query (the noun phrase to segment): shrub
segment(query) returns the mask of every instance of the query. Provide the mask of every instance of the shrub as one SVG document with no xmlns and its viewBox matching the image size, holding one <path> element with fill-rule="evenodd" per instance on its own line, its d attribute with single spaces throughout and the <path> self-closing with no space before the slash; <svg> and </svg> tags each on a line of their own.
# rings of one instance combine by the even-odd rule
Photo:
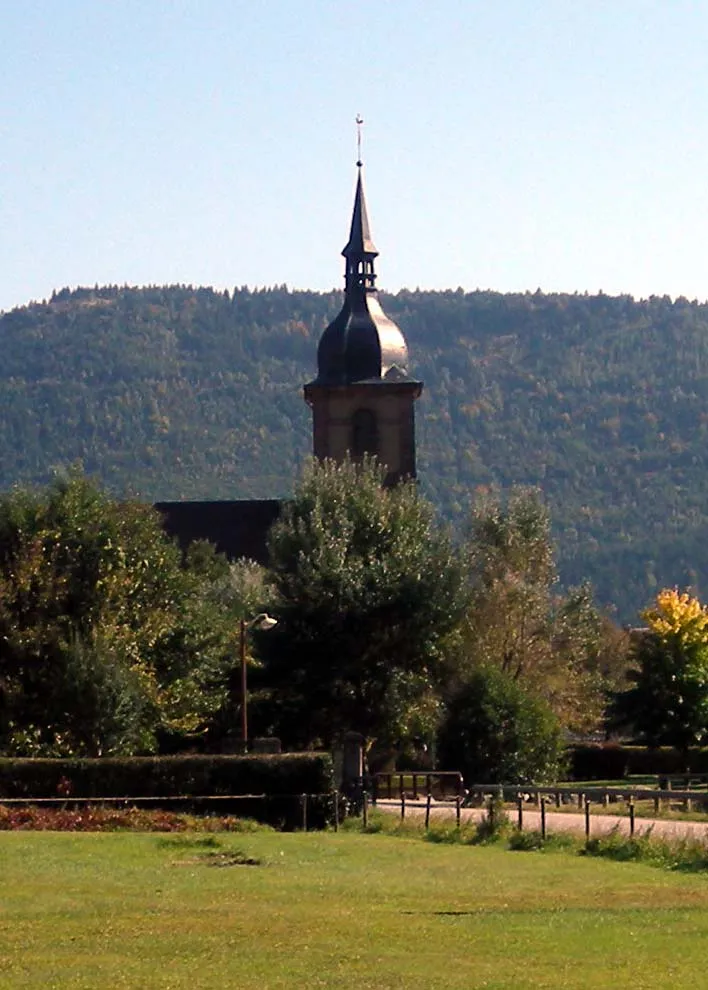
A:
<svg viewBox="0 0 708 990">
<path fill-rule="evenodd" d="M 603 745 L 581 745 L 570 747 L 568 751 L 570 776 L 576 780 L 620 780 L 627 776 L 629 769 L 628 748 L 614 744 Z"/>
<path fill-rule="evenodd" d="M 509 849 L 513 851 L 535 851 L 543 849 L 545 843 L 541 831 L 523 831 L 516 829 L 511 834 L 508 841 Z"/>
<path fill-rule="evenodd" d="M 630 775 L 658 775 L 667 776 L 684 774 L 690 769 L 691 773 L 708 774 L 708 748 L 693 748 L 684 753 L 669 747 L 653 748 L 612 744 L 572 746 L 568 751 L 571 778 L 578 780 L 618 780 Z"/>
<path fill-rule="evenodd" d="M 441 764 L 461 771 L 468 785 L 476 783 L 523 783 L 551 781 L 557 779 L 563 762 L 563 748 L 560 723 L 545 701 L 528 692 L 498 667 L 489 666 L 478 669 L 450 705 L 439 735 L 438 756 Z"/>
<path fill-rule="evenodd" d="M 476 826 L 476 830 L 472 843 L 483 843 L 496 841 L 507 835 L 511 826 L 510 820 L 504 806 L 503 799 L 499 796 L 490 799 L 485 813 Z"/>
<path fill-rule="evenodd" d="M 233 756 L 188 755 L 184 756 L 84 759 L 0 759 L 0 798 L 34 798 L 61 797 L 67 800 L 87 798 L 150 798 L 152 806 L 159 807 L 161 798 L 185 798 L 179 810 L 194 810 L 201 805 L 195 799 L 204 796 L 241 796 L 232 806 L 220 805 L 224 811 L 262 820 L 284 828 L 296 828 L 303 822 L 298 798 L 302 794 L 314 795 L 309 802 L 307 827 L 323 827 L 331 815 L 331 792 L 334 786 L 332 761 L 329 754 L 305 753 L 301 754 Z M 256 797 L 248 800 L 247 795 L 266 795 L 266 800 Z"/>
<path fill-rule="evenodd" d="M 327 793 L 333 789 L 333 769 L 330 754 L 304 753 L 276 755 L 181 755 L 157 757 L 62 759 L 0 758 L 0 797 L 139 797 L 266 794 L 270 795 Z"/>
</svg>

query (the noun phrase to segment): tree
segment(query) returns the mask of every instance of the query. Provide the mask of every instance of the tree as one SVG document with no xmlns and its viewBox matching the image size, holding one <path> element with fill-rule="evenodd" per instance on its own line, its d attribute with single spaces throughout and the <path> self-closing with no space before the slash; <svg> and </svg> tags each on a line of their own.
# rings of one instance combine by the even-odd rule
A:
<svg viewBox="0 0 708 990">
<path fill-rule="evenodd" d="M 439 734 L 438 752 L 443 765 L 460 769 L 468 783 L 527 783 L 557 780 L 563 762 L 564 742 L 560 723 L 547 702 L 526 690 L 508 673 L 495 666 L 483 666 L 475 670 L 463 688 L 449 705 Z"/>
<path fill-rule="evenodd" d="M 604 705 L 605 670 L 613 666 L 607 656 L 611 644 L 619 647 L 595 608 L 589 587 L 583 586 L 561 593 L 557 583 L 549 514 L 535 489 L 513 489 L 505 502 L 495 495 L 482 498 L 473 506 L 468 543 L 468 558 L 471 595 L 465 626 L 464 651 L 470 668 L 493 665 L 536 695 L 544 694 L 565 726 L 576 731 L 590 728 L 600 720 Z"/>
<path fill-rule="evenodd" d="M 649 745 L 671 745 L 685 751 L 692 745 L 703 745 L 708 737 L 708 608 L 687 593 L 681 593 L 676 589 L 663 589 L 656 597 L 655 603 L 642 614 L 648 629 L 635 632 L 632 656 L 635 666 L 629 673 L 631 688 L 617 694 L 610 712 L 610 725 L 615 728 L 628 728 L 637 733 Z"/>
<path fill-rule="evenodd" d="M 327 744 L 348 730 L 356 730 L 368 738 L 388 743 L 410 735 L 429 733 L 438 713 L 438 694 L 447 669 L 446 642 L 459 620 L 463 601 L 461 567 L 447 534 L 436 526 L 430 505 L 420 497 L 413 482 L 384 489 L 382 471 L 373 459 L 359 464 L 311 463 L 305 470 L 293 498 L 271 531 L 269 542 L 270 560 L 276 596 L 267 606 L 279 624 L 258 640 L 264 665 L 260 681 L 269 691 L 271 725 L 288 741 L 303 744 L 317 741 Z"/>
<path fill-rule="evenodd" d="M 111 500 L 83 477 L 74 474 L 39 493 L 17 490 L 0 499 L 0 745 L 8 752 L 57 755 L 145 752 L 154 749 L 160 731 L 183 732 L 198 728 L 219 704 L 218 691 L 209 691 L 229 658 L 229 636 L 234 636 L 227 612 L 209 598 L 209 589 L 228 565 L 209 548 L 196 551 L 185 564 L 178 548 L 164 534 L 158 514 L 148 506 Z"/>
</svg>

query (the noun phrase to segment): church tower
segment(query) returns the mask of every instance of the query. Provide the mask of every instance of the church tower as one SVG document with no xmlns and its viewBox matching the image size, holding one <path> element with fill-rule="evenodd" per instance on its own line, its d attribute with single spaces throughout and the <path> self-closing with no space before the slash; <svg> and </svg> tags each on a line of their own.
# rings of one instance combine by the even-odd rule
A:
<svg viewBox="0 0 708 990">
<path fill-rule="evenodd" d="M 324 332 L 318 345 L 318 376 L 304 387 L 304 398 L 313 411 L 314 454 L 319 459 L 343 460 L 347 454 L 355 461 L 367 454 L 374 454 L 385 469 L 387 485 L 416 476 L 414 402 L 422 392 L 422 383 L 409 377 L 407 344 L 398 326 L 384 314 L 376 288 L 375 259 L 378 255 L 371 236 L 362 177 L 362 163 L 359 159 L 356 189 L 349 240 L 342 252 L 345 259 L 345 295 L 341 311 Z"/>
</svg>

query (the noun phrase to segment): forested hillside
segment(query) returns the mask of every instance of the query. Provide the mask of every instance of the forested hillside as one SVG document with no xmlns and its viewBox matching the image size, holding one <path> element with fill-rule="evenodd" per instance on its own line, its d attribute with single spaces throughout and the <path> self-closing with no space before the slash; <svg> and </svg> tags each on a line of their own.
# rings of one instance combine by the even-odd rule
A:
<svg viewBox="0 0 708 990">
<path fill-rule="evenodd" d="M 408 337 L 413 373 L 426 383 L 418 408 L 419 473 L 424 490 L 461 526 L 469 500 L 481 486 L 541 485 L 553 514 L 563 581 L 593 580 L 600 603 L 616 605 L 619 619 L 631 621 L 658 586 L 691 583 L 705 594 L 708 578 L 707 442 L 708 438 L 708 306 L 681 300 L 569 295 L 468 293 L 403 291 L 382 301 Z M 289 494 L 293 477 L 310 450 L 310 414 L 302 399 L 302 384 L 314 376 L 317 339 L 341 303 L 341 294 L 238 289 L 231 293 L 181 287 L 65 289 L 48 301 L 0 315 L 0 486 L 48 481 L 54 470 L 78 461 L 117 494 L 134 494 L 146 499 L 277 497 Z"/>
</svg>

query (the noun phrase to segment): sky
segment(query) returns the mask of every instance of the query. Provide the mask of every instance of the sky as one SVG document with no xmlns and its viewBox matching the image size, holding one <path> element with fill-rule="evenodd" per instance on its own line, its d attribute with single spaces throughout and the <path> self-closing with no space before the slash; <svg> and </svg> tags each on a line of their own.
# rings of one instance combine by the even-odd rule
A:
<svg viewBox="0 0 708 990">
<path fill-rule="evenodd" d="M 340 286 L 355 181 L 356 115 L 362 115 L 365 183 L 382 290 L 406 288 L 565 292 L 708 297 L 706 235 L 708 212 L 708 2 L 697 0 L 228 0 L 0 0 L 0 311 L 49 297 L 53 290 L 81 285 L 186 283 L 221 287 L 285 285 L 325 291 Z"/>
</svg>

